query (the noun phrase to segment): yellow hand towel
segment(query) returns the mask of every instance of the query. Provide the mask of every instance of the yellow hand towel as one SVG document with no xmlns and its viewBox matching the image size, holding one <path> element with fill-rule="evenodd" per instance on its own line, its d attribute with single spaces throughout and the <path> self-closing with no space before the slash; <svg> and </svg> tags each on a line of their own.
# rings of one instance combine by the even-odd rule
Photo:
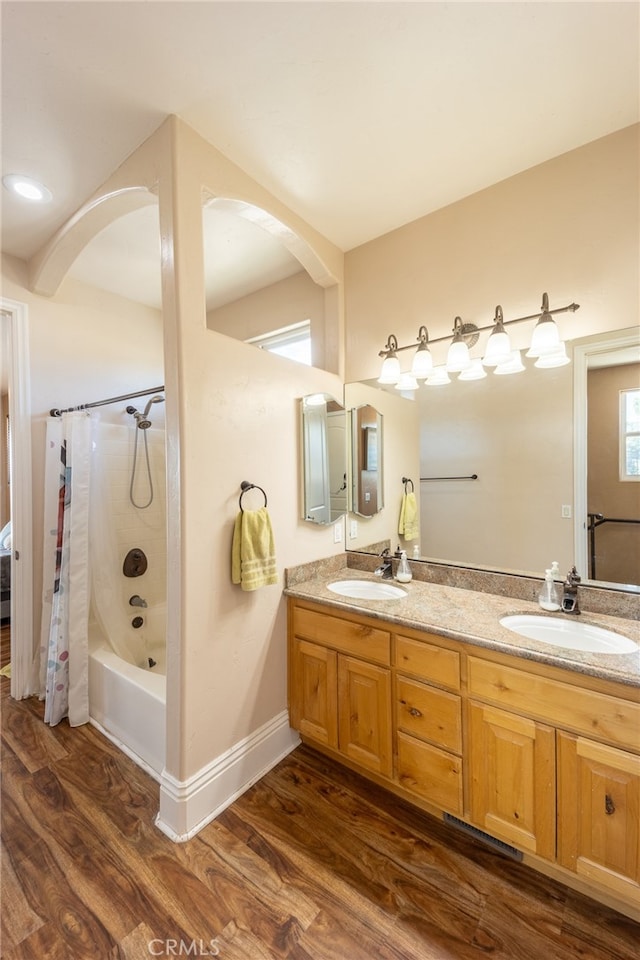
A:
<svg viewBox="0 0 640 960">
<path fill-rule="evenodd" d="M 399 533 L 405 540 L 410 541 L 418 538 L 419 534 L 419 526 L 417 505 L 417 501 L 414 492 L 409 492 L 404 495 L 402 500 L 399 527 Z"/>
<path fill-rule="evenodd" d="M 273 535 L 270 518 L 267 509 L 263 507 L 258 510 L 239 512 L 235 522 L 232 549 L 232 582 L 240 585 L 243 590 L 251 591 L 265 585 L 274 584 L 278 581 Z"/>
</svg>

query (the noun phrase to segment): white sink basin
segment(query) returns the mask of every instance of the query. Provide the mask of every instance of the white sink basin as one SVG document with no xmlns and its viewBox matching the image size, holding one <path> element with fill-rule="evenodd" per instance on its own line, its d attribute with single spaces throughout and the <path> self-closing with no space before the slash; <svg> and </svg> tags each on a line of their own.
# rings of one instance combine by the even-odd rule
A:
<svg viewBox="0 0 640 960">
<path fill-rule="evenodd" d="M 400 599 L 406 597 L 407 592 L 391 583 L 365 580 L 343 580 L 333 582 L 327 585 L 329 590 L 339 595 L 355 599 L 380 600 Z"/>
<path fill-rule="evenodd" d="M 505 627 L 526 638 L 560 647 L 587 652 L 606 654 L 626 654 L 639 651 L 640 647 L 631 640 L 617 633 L 583 622 L 561 618 L 532 615 L 512 615 L 501 618 L 500 624 Z"/>
</svg>

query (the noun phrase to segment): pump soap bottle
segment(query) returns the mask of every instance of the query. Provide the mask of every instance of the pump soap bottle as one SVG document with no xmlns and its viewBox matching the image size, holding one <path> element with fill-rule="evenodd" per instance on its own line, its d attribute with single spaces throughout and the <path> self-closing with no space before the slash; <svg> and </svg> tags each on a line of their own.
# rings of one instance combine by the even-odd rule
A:
<svg viewBox="0 0 640 960">
<path fill-rule="evenodd" d="M 412 579 L 412 575 L 409 563 L 408 563 L 406 551 L 401 551 L 401 554 L 396 575 L 396 581 L 404 583 L 408 582 Z"/>
<path fill-rule="evenodd" d="M 551 612 L 557 611 L 561 609 L 560 598 L 558 588 L 554 580 L 554 575 L 559 572 L 559 567 L 557 561 L 553 561 L 551 568 L 545 570 L 545 581 L 540 591 L 538 599 L 539 605 L 543 610 Z"/>
</svg>

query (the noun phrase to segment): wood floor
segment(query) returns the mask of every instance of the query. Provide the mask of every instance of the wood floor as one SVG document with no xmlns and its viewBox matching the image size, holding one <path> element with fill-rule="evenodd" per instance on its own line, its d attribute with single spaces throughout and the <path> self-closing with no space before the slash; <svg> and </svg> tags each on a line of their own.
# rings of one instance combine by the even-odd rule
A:
<svg viewBox="0 0 640 960">
<path fill-rule="evenodd" d="M 42 705 L 34 700 L 15 702 L 8 697 L 9 681 L 1 677 L 3 754 L 2 855 L 2 957 L 6 960 L 146 960 L 154 956 L 217 956 L 224 960 L 627 960 L 638 960 L 640 925 L 522 867 L 401 802 L 304 747 L 299 748 L 187 844 L 173 844 L 153 826 L 159 786 L 90 726 L 72 729 L 64 722 L 52 729 L 41 723 Z"/>
</svg>

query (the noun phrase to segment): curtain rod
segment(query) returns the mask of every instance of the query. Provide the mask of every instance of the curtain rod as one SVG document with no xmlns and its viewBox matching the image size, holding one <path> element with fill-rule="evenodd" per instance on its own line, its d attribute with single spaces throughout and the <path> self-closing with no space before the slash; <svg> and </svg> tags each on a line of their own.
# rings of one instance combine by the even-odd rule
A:
<svg viewBox="0 0 640 960">
<path fill-rule="evenodd" d="M 79 405 L 63 409 L 53 408 L 50 411 L 50 417 L 58 417 L 67 412 L 79 411 L 85 409 L 97 407 L 123 401 L 130 399 L 164 391 L 166 387 L 160 386 L 102 400 Z"/>
</svg>

